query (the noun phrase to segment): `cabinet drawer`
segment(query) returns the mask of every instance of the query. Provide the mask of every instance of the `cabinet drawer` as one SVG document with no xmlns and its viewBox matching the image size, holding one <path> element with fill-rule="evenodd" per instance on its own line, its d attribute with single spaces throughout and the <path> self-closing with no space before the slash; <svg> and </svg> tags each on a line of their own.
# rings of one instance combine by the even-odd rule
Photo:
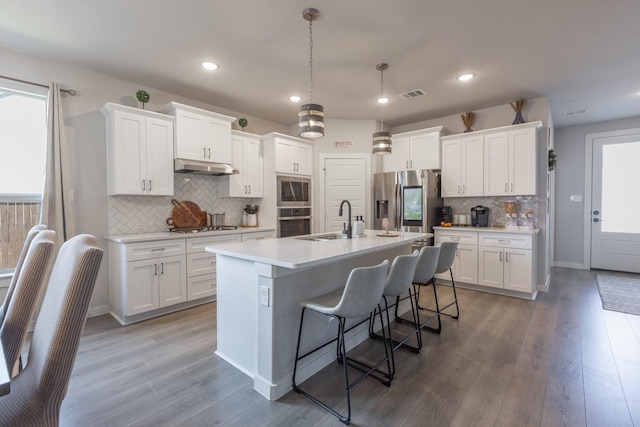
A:
<svg viewBox="0 0 640 427">
<path fill-rule="evenodd" d="M 436 230 L 435 235 L 435 244 L 451 241 L 456 241 L 460 244 L 467 244 L 476 245 L 478 241 L 478 232 L 450 231 L 444 231 Z"/>
<path fill-rule="evenodd" d="M 187 254 L 187 277 L 199 276 L 206 274 L 215 274 L 216 268 L 216 255 L 212 253 L 204 252 Z"/>
<path fill-rule="evenodd" d="M 132 261 L 163 257 L 181 255 L 185 254 L 185 239 L 172 239 L 170 240 L 165 240 L 127 244 L 127 261 Z"/>
<path fill-rule="evenodd" d="M 188 254 L 200 252 L 204 252 L 206 246 L 212 245 L 217 243 L 231 241 L 235 241 L 240 242 L 242 234 L 223 234 L 225 235 L 207 236 L 198 237 L 190 238 L 186 239 L 187 241 L 186 245 Z"/>
<path fill-rule="evenodd" d="M 190 278 L 187 280 L 188 298 L 189 301 L 211 296 L 216 295 L 216 278 L 215 274 L 211 275 L 207 275 Z"/>
<path fill-rule="evenodd" d="M 492 233 L 479 233 L 479 246 L 489 246 L 509 248 L 528 249 L 532 249 L 532 235 L 518 234 Z"/>
<path fill-rule="evenodd" d="M 271 238 L 275 238 L 275 231 L 266 231 L 262 232 L 246 233 L 242 234 L 242 241 L 262 240 Z"/>
</svg>

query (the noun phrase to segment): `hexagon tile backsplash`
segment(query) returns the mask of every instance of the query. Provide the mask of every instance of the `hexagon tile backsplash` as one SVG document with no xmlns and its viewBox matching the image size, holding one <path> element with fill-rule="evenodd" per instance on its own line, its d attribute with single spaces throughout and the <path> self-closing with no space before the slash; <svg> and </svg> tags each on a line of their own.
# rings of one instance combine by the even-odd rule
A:
<svg viewBox="0 0 640 427">
<path fill-rule="evenodd" d="M 109 196 L 108 201 L 108 228 L 111 235 L 163 232 L 169 230 L 166 222 L 167 218 L 171 217 L 173 208 L 171 201 L 174 198 L 180 201 L 188 200 L 197 204 L 200 208 L 208 213 L 226 213 L 225 220 L 227 225 L 241 225 L 243 209 L 247 203 L 260 205 L 261 199 L 222 198 L 218 198 L 218 177 L 189 174 L 174 174 L 174 182 L 175 196 Z"/>
</svg>

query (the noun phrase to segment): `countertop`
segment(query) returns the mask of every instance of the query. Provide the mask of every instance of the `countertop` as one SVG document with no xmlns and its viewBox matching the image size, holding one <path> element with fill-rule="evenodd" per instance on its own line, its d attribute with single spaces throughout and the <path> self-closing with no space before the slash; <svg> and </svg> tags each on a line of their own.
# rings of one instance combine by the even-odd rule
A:
<svg viewBox="0 0 640 427">
<path fill-rule="evenodd" d="M 222 230 L 208 231 L 193 233 L 161 232 L 157 233 L 125 234 L 127 235 L 111 235 L 105 236 L 105 239 L 119 243 L 128 243 L 154 241 L 160 240 L 199 237 L 204 237 L 220 235 L 238 234 L 242 234 L 269 231 L 275 231 L 275 227 L 239 227 L 234 230 Z"/>
<path fill-rule="evenodd" d="M 453 226 L 449 227 L 437 226 L 433 226 L 434 230 L 449 231 L 479 232 L 490 233 L 500 233 L 533 234 L 537 234 L 539 231 L 539 229 L 524 228 L 520 227 L 516 228 L 502 228 L 484 227 L 462 226 Z"/>
<path fill-rule="evenodd" d="M 420 233 L 396 232 L 397 237 L 381 237 L 377 235 L 385 232 L 380 230 L 365 230 L 366 236 L 349 239 L 339 239 L 327 241 L 312 241 L 299 239 L 303 236 L 274 239 L 268 239 L 241 243 L 235 242 L 222 242 L 213 246 L 205 247 L 206 251 L 237 258 L 291 269 L 301 269 L 323 265 L 368 253 L 390 248 L 401 246 L 426 237 L 432 237 L 433 233 Z M 305 237 L 338 233 L 319 233 Z"/>
</svg>

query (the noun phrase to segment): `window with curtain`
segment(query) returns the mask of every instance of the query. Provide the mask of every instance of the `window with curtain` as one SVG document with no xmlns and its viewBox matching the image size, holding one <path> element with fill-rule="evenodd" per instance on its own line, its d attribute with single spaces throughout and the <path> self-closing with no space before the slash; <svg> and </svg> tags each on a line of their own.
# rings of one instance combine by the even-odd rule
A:
<svg viewBox="0 0 640 427">
<path fill-rule="evenodd" d="M 22 248 L 26 234 L 32 226 L 39 222 L 45 169 L 47 122 L 46 107 L 46 96 L 0 88 L 0 273 L 11 272 L 15 266 L 17 258 Z"/>
</svg>

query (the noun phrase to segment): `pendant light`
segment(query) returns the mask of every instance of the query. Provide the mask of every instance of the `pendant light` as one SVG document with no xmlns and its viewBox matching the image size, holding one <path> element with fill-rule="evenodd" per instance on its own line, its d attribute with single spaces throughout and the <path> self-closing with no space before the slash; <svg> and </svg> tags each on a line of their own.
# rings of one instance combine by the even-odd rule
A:
<svg viewBox="0 0 640 427">
<path fill-rule="evenodd" d="M 308 104 L 301 105 L 299 111 L 298 116 L 299 136 L 314 139 L 324 136 L 324 111 L 323 106 L 313 103 L 313 49 L 312 22 L 317 19 L 319 15 L 319 10 L 312 8 L 308 8 L 303 11 L 303 18 L 309 22 L 309 29 L 310 51 L 309 61 L 310 67 L 310 100 Z"/>
<path fill-rule="evenodd" d="M 383 155 L 384 154 L 390 154 L 392 151 L 391 143 L 392 144 L 390 133 L 383 131 L 383 105 L 388 102 L 389 98 L 384 96 L 383 89 L 383 73 L 389 66 L 385 63 L 381 63 L 376 66 L 376 70 L 380 71 L 380 96 L 377 101 L 377 102 L 381 104 L 381 108 L 380 131 L 373 134 L 373 154 Z"/>
</svg>

